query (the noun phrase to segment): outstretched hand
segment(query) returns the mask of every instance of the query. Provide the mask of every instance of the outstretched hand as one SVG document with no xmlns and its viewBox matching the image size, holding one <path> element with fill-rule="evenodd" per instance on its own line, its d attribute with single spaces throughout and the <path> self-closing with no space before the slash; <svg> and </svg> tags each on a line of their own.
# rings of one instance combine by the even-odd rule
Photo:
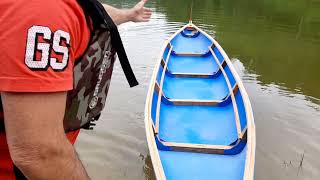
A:
<svg viewBox="0 0 320 180">
<path fill-rule="evenodd" d="M 136 22 L 145 22 L 149 21 L 152 14 L 152 13 L 151 9 L 145 7 L 145 5 L 148 0 L 141 0 L 140 2 L 135 5 L 131 10 L 130 8 L 131 14 L 131 21 Z"/>
</svg>

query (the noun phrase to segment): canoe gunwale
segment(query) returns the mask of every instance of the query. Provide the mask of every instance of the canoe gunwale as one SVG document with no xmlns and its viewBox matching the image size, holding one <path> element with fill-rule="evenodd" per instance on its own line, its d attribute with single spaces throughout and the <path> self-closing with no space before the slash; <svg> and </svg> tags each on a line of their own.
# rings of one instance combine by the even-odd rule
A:
<svg viewBox="0 0 320 180">
<path fill-rule="evenodd" d="M 201 57 L 207 54 L 209 52 L 203 53 L 176 53 L 174 50 L 173 52 L 174 54 L 178 56 L 193 57 Z"/>
</svg>

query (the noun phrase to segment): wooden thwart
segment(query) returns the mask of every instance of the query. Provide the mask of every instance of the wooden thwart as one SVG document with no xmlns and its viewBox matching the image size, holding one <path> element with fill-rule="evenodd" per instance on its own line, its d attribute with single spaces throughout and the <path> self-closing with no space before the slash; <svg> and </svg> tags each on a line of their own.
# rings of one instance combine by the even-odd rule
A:
<svg viewBox="0 0 320 180">
<path fill-rule="evenodd" d="M 221 103 L 224 101 L 216 100 L 209 101 L 205 100 L 191 100 L 193 99 L 187 100 L 188 99 L 184 100 L 171 99 L 168 101 L 172 102 L 174 105 L 181 106 L 186 105 L 203 106 L 216 106 Z"/>
<path fill-rule="evenodd" d="M 171 73 L 173 76 L 182 78 L 185 77 L 201 78 L 209 78 L 215 75 L 213 74 L 201 74 L 185 73 Z"/>
<path fill-rule="evenodd" d="M 195 144 L 178 143 L 168 142 L 162 142 L 164 141 L 160 142 L 165 146 L 169 147 L 173 150 L 175 151 L 192 152 L 205 153 L 220 154 L 224 154 L 224 151 L 227 150 L 232 149 L 232 146 L 221 146 L 213 145 Z"/>
<path fill-rule="evenodd" d="M 237 146 L 242 142 L 245 141 L 247 141 L 247 129 L 246 127 L 242 133 L 241 132 L 241 137 L 239 137 L 236 142 L 231 144 L 233 145 L 218 145 L 200 144 L 182 143 L 168 142 L 161 140 L 156 134 L 155 137 L 160 144 L 161 142 L 161 145 L 166 147 L 169 148 L 174 151 L 189 152 L 201 153 L 214 154 L 225 154 L 225 151 L 234 149 Z"/>
<path fill-rule="evenodd" d="M 204 53 L 174 53 L 175 55 L 180 56 L 196 57 L 200 57 L 206 55 L 207 53 L 202 54 Z"/>
</svg>

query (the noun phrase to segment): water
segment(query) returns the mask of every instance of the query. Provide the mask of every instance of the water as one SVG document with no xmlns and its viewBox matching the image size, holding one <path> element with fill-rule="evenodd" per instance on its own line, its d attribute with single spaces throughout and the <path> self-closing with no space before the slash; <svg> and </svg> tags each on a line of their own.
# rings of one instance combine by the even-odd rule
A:
<svg viewBox="0 0 320 180">
<path fill-rule="evenodd" d="M 254 111 L 257 131 L 257 147 L 255 173 L 255 180 L 318 180 L 320 176 L 320 108 L 320 42 L 320 0 L 257 0 L 253 1 L 245 0 L 194 0 L 193 14 L 195 23 L 217 39 L 232 60 L 238 72 L 241 76 L 250 97 Z M 151 0 L 148 4 L 154 11 L 151 22 L 138 24 L 128 23 L 120 27 L 121 34 L 131 63 L 141 86 L 132 89 L 128 87 L 118 62 L 112 80 L 107 107 L 94 131 L 82 131 L 77 146 L 77 150 L 91 177 L 98 180 L 113 179 L 154 179 L 152 167 L 147 147 L 144 129 L 144 105 L 150 78 L 161 47 L 166 39 L 188 21 L 189 7 L 192 0 Z M 105 1 L 117 7 L 128 8 L 138 2 L 131 0 L 111 0 Z"/>
</svg>

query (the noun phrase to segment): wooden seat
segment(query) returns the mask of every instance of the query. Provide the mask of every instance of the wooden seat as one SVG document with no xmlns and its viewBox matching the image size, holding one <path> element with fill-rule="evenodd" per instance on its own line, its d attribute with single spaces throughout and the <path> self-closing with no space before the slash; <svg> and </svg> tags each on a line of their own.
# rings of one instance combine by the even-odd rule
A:
<svg viewBox="0 0 320 180">
<path fill-rule="evenodd" d="M 218 154 L 222 154 L 235 155 L 239 153 L 243 150 L 246 145 L 247 141 L 247 126 L 243 131 L 238 139 L 229 145 L 220 145 L 202 144 L 182 143 L 171 142 L 165 141 L 159 138 L 159 134 L 155 134 L 157 145 L 160 150 L 169 151 L 191 152 L 197 153 Z"/>
</svg>

